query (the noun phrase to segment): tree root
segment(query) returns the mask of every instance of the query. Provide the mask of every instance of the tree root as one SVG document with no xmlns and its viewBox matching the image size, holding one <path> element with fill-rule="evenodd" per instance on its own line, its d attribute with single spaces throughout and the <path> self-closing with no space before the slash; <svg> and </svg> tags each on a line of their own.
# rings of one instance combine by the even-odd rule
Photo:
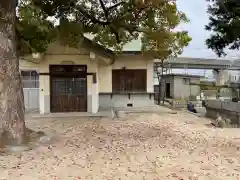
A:
<svg viewBox="0 0 240 180">
<path fill-rule="evenodd" d="M 27 128 L 26 131 L 25 143 L 20 145 L 11 144 L 7 144 L 4 146 L 0 148 L 0 154 L 7 153 L 17 153 L 21 152 L 28 151 L 34 148 L 41 138 L 41 137 L 45 136 L 45 133 L 41 131 L 35 131 L 31 129 Z"/>
</svg>

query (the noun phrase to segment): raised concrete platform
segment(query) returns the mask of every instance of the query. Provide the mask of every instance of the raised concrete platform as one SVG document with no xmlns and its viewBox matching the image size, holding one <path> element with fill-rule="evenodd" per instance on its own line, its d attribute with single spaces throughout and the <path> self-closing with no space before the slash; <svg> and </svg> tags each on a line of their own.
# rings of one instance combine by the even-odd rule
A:
<svg viewBox="0 0 240 180">
<path fill-rule="evenodd" d="M 151 106 L 142 108 L 126 107 L 121 107 L 113 108 L 114 115 L 116 118 L 120 118 L 124 117 L 128 115 L 136 115 L 150 113 L 161 114 L 170 113 L 174 114 L 172 113 L 177 113 L 177 112 L 170 109 L 166 107 L 155 105 L 156 106 Z"/>
<path fill-rule="evenodd" d="M 118 107 L 107 109 L 100 109 L 98 113 L 78 112 L 57 113 L 41 114 L 38 112 L 36 112 L 26 113 L 26 118 L 59 118 L 78 117 L 102 117 L 115 118 L 120 117 L 124 117 L 127 115 L 133 115 L 140 114 L 145 113 L 143 114 L 150 113 L 162 114 L 165 113 L 176 113 L 176 111 L 174 111 L 166 107 L 155 105 L 154 106 L 140 107 Z"/>
<path fill-rule="evenodd" d="M 26 113 L 26 117 L 37 118 L 59 118 L 76 117 L 106 117 L 113 118 L 113 113 L 112 109 L 107 109 L 105 110 L 101 110 L 97 113 L 80 112 L 75 112 L 53 113 L 45 114 L 41 114 L 37 112 L 30 113 Z"/>
</svg>

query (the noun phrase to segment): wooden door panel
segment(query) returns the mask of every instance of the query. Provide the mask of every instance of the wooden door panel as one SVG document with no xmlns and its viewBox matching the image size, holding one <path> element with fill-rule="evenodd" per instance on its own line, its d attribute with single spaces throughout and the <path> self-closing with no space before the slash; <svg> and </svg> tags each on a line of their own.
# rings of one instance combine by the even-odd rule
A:
<svg viewBox="0 0 240 180">
<path fill-rule="evenodd" d="M 60 95 L 56 96 L 53 96 L 52 99 L 52 111 L 55 112 L 68 112 L 68 96 L 64 95 Z"/>
<path fill-rule="evenodd" d="M 51 95 L 51 108 L 52 112 L 67 112 L 68 110 L 68 102 L 69 86 L 69 82 L 68 78 L 65 78 L 53 77 L 51 81 L 51 88 L 52 86 Z"/>
<path fill-rule="evenodd" d="M 71 95 L 69 97 L 69 106 L 72 112 L 73 111 L 77 111 L 82 112 L 87 111 L 87 95 L 86 86 L 87 86 L 86 82 L 86 78 L 81 78 L 77 77 L 79 78 L 72 78 L 71 85 Z"/>
<path fill-rule="evenodd" d="M 51 78 L 51 111 L 54 112 L 83 112 L 87 111 L 87 82 L 86 75 L 83 76 L 85 77 L 59 77 L 59 76 Z"/>
<path fill-rule="evenodd" d="M 69 96 L 68 102 L 69 106 L 69 111 L 74 112 L 85 112 L 87 110 L 86 107 L 86 98 L 82 96 Z"/>
</svg>

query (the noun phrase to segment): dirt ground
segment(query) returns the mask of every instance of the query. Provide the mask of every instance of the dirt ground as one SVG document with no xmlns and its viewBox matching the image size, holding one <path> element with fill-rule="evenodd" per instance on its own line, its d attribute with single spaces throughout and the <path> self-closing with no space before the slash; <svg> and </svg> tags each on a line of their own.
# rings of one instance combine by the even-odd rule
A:
<svg viewBox="0 0 240 180">
<path fill-rule="evenodd" d="M 28 127 L 37 131 L 43 131 L 49 136 L 54 137 L 50 145 L 42 145 L 30 151 L 16 154 L 4 155 L 0 155 L 0 179 L 19 180 L 55 180 L 59 179 L 64 180 L 87 180 L 91 179 L 96 180 L 163 180 L 167 179 L 202 180 L 231 180 L 240 179 L 240 129 L 217 129 L 206 125 L 210 121 L 183 112 L 176 114 L 166 114 L 158 115 L 154 114 L 130 116 L 127 118 L 117 120 L 94 118 L 89 119 L 82 117 L 76 118 L 46 119 L 42 118 L 34 119 L 30 119 L 26 122 Z"/>
</svg>

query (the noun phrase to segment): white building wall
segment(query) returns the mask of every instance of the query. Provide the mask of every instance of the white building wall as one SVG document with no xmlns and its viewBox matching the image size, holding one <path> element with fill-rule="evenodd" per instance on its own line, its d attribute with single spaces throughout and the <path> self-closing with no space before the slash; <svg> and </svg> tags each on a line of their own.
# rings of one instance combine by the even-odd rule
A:
<svg viewBox="0 0 240 180">
<path fill-rule="evenodd" d="M 228 71 L 229 81 L 232 82 L 240 82 L 240 70 L 238 71 Z"/>
</svg>

